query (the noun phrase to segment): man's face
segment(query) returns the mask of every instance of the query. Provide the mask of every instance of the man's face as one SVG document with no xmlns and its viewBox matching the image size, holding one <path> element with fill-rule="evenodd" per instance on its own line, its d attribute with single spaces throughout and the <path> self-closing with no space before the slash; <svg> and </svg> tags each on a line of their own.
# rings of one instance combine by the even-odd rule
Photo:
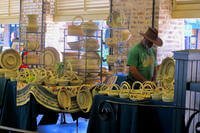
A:
<svg viewBox="0 0 200 133">
<path fill-rule="evenodd" d="M 151 48 L 153 45 L 154 44 L 150 41 L 146 39 L 144 39 L 144 41 L 146 45 L 147 46 L 149 47 L 147 48 Z"/>
</svg>

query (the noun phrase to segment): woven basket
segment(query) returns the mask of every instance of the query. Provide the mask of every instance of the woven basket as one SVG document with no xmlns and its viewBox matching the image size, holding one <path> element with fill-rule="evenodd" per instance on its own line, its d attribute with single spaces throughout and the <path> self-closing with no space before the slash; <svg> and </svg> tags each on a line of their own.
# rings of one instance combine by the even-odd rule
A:
<svg viewBox="0 0 200 133">
<path fill-rule="evenodd" d="M 83 18 L 80 16 L 76 16 L 73 18 L 72 25 L 68 25 L 68 35 L 71 35 L 82 36 L 83 34 L 81 27 L 81 23 L 80 25 L 75 25 L 74 22 L 78 19 L 82 20 L 81 21 L 82 24 L 83 22 Z"/>
<path fill-rule="evenodd" d="M 128 82 L 124 81 L 123 81 L 120 86 L 120 90 L 119 97 L 122 98 L 128 98 L 129 96 L 129 94 L 131 87 Z"/>
<path fill-rule="evenodd" d="M 105 43 L 110 47 L 116 47 L 117 45 L 118 39 L 114 37 L 112 38 L 106 38 Z"/>
<path fill-rule="evenodd" d="M 36 14 L 29 14 L 27 15 L 28 19 L 28 25 L 37 25 L 37 19 L 38 15 Z"/>
<path fill-rule="evenodd" d="M 22 60 L 21 61 L 21 57 L 19 53 L 13 49 L 8 49 L 6 50 L 1 53 L 0 60 L 0 66 L 5 69 L 14 70 L 18 69 L 21 64 Z"/>
<path fill-rule="evenodd" d="M 9 71 L 5 73 L 5 78 L 13 80 L 15 80 L 17 76 L 17 72 L 15 71 Z"/>
<path fill-rule="evenodd" d="M 114 64 L 117 60 L 117 56 L 115 55 L 108 55 L 107 58 L 107 63 L 110 64 Z"/>
<path fill-rule="evenodd" d="M 58 102 L 60 107 L 67 110 L 70 110 L 71 106 L 72 108 L 72 103 L 71 99 L 72 95 L 70 91 L 65 89 L 60 89 L 57 95 Z"/>
<path fill-rule="evenodd" d="M 100 49 L 99 48 L 98 40 L 97 40 L 93 38 L 90 38 L 86 39 L 86 40 L 83 45 L 83 47 L 87 50 L 92 51 Z"/>
<path fill-rule="evenodd" d="M 39 43 L 38 41 L 28 41 L 27 44 L 27 49 L 31 51 L 34 51 L 38 49 L 40 44 Z"/>
<path fill-rule="evenodd" d="M 162 98 L 162 90 L 165 88 L 161 87 L 156 87 L 155 91 L 154 91 L 152 95 L 151 93 L 151 96 L 152 100 L 161 100 Z"/>
<path fill-rule="evenodd" d="M 26 64 L 31 64 L 29 65 L 34 64 L 41 64 L 40 61 L 40 56 L 34 53 L 28 53 L 28 55 L 24 57 L 23 63 L 24 62 Z"/>
<path fill-rule="evenodd" d="M 113 11 L 107 19 L 107 25 L 114 28 L 121 27 L 125 24 L 125 16 L 124 12 Z"/>
<path fill-rule="evenodd" d="M 28 19 L 28 26 L 26 27 L 26 31 L 29 32 L 37 32 L 39 28 L 37 25 L 37 19 L 38 15 L 36 14 L 29 14 L 27 15 Z"/>
<path fill-rule="evenodd" d="M 84 35 L 91 36 L 93 36 L 96 31 L 98 30 L 98 26 L 93 22 L 92 21 L 92 20 L 87 21 L 89 22 L 84 22 L 81 27 Z"/>
<path fill-rule="evenodd" d="M 39 28 L 38 26 L 27 26 L 26 29 L 27 32 L 37 32 Z"/>
<path fill-rule="evenodd" d="M 89 112 L 91 108 L 92 104 L 92 95 L 88 87 L 90 86 L 82 85 L 80 88 L 79 92 L 78 90 L 77 98 L 77 102 L 79 106 L 80 109 L 84 112 Z"/>
<path fill-rule="evenodd" d="M 83 45 L 83 41 L 81 39 L 80 41 L 70 42 L 68 42 L 69 47 L 73 50 L 77 50 L 81 49 Z"/>
<path fill-rule="evenodd" d="M 162 95 L 162 101 L 165 102 L 173 102 L 174 100 L 174 90 L 165 90 Z"/>
</svg>

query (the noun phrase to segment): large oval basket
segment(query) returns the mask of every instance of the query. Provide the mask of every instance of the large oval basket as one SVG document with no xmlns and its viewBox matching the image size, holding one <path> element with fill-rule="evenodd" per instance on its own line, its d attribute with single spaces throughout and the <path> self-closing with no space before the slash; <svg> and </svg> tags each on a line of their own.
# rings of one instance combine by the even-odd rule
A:
<svg viewBox="0 0 200 133">
<path fill-rule="evenodd" d="M 61 108 L 68 110 L 70 110 L 70 109 L 72 105 L 71 99 L 72 95 L 70 91 L 65 89 L 60 89 L 57 96 L 59 105 Z"/>
<path fill-rule="evenodd" d="M 82 86 L 78 92 L 77 97 L 77 102 L 79 106 L 80 109 L 84 112 L 89 112 L 91 108 L 92 104 L 92 95 L 89 89 L 90 88 L 85 87 L 87 86 Z"/>
</svg>

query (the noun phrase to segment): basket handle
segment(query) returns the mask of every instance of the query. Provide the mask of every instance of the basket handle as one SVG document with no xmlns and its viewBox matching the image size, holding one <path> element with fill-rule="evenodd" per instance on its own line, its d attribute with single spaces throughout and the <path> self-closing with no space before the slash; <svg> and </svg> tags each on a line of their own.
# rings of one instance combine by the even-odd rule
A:
<svg viewBox="0 0 200 133">
<path fill-rule="evenodd" d="M 147 84 L 143 85 L 143 90 L 153 90 L 152 86 L 150 84 Z"/>
<path fill-rule="evenodd" d="M 75 16 L 72 21 L 72 25 L 75 25 L 74 22 L 79 19 L 81 20 L 81 25 L 84 21 L 84 20 L 82 16 L 78 15 L 79 16 Z"/>
<path fill-rule="evenodd" d="M 120 86 L 117 84 L 113 84 L 109 85 L 109 87 L 110 91 L 113 87 L 117 89 L 115 90 L 120 90 Z"/>
<path fill-rule="evenodd" d="M 131 89 L 131 87 L 128 82 L 124 81 L 123 81 L 120 86 L 120 89 Z"/>
<path fill-rule="evenodd" d="M 78 91 L 78 92 L 86 90 L 90 90 L 90 85 L 86 84 L 82 84 L 84 85 L 81 85 Z"/>
<path fill-rule="evenodd" d="M 102 91 L 107 90 L 108 86 L 105 84 L 101 84 L 100 89 L 98 89 Z"/>
<path fill-rule="evenodd" d="M 150 85 L 152 89 L 156 89 L 156 84 L 154 82 L 150 81 L 146 81 L 142 83 L 144 84 L 142 85 Z"/>
<path fill-rule="evenodd" d="M 144 86 L 143 85 L 140 81 L 135 81 L 132 85 L 132 89 L 143 89 Z M 139 88 L 135 88 L 136 84 L 139 84 L 140 85 Z"/>
<path fill-rule="evenodd" d="M 152 89 L 153 90 L 151 85 L 147 84 L 146 83 L 143 87 L 142 92 L 147 93 L 152 93 Z"/>
</svg>

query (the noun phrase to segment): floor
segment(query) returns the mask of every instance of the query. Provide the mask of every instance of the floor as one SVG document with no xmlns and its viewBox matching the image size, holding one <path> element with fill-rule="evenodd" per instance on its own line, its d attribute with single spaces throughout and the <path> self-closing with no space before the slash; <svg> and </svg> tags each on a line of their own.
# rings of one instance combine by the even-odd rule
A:
<svg viewBox="0 0 200 133">
<path fill-rule="evenodd" d="M 61 115 L 60 115 L 56 124 L 48 125 L 44 125 L 38 126 L 38 133 L 85 133 L 87 132 L 88 120 L 89 119 L 79 118 L 78 121 L 78 127 L 75 125 L 77 124 L 76 121 L 73 121 L 70 114 L 66 114 L 65 116 L 66 120 L 66 124 L 61 124 Z M 39 121 L 40 120 L 42 116 L 38 116 L 37 121 Z"/>
</svg>

